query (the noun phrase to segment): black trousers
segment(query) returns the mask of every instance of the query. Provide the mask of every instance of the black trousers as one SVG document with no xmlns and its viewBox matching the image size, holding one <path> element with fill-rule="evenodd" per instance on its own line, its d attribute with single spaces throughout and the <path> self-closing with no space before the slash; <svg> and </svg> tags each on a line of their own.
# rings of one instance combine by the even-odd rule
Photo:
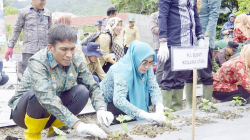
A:
<svg viewBox="0 0 250 140">
<path fill-rule="evenodd" d="M 245 99 L 250 97 L 250 93 L 241 86 L 238 86 L 238 90 L 233 92 L 224 92 L 214 91 L 213 93 L 213 97 L 217 99 L 223 101 L 221 102 L 230 101 L 234 98 L 233 97 L 237 96 L 245 98 Z"/>
<path fill-rule="evenodd" d="M 190 70 L 182 71 L 172 71 L 171 68 L 171 49 L 169 46 L 169 59 L 165 62 L 164 67 L 164 69 L 163 74 L 164 74 L 163 78 L 161 82 L 161 86 L 160 86 L 162 90 L 167 90 L 178 89 L 182 89 L 184 86 L 184 82 L 186 82 L 189 76 L 191 71 Z"/>
<path fill-rule="evenodd" d="M 11 111 L 11 119 L 19 126 L 23 128 L 28 129 L 27 128 L 24 121 L 26 112 L 31 118 L 39 119 L 42 118 L 47 118 L 49 115 L 47 111 L 38 101 L 33 91 L 34 90 L 29 90 L 28 92 L 22 95 L 15 109 Z M 89 90 L 83 85 L 77 85 L 71 89 L 62 93 L 60 97 L 63 104 L 66 107 L 75 115 L 79 114 L 85 106 L 88 101 L 89 95 Z M 50 127 L 56 118 L 51 114 L 51 116 L 45 127 L 45 129 Z"/>
<path fill-rule="evenodd" d="M 111 63 L 107 62 L 102 66 L 104 67 L 102 67 L 105 73 L 107 73 L 109 69 L 112 65 Z"/>
<path fill-rule="evenodd" d="M 212 61 L 213 49 L 209 49 L 208 56 L 208 63 L 207 68 L 203 69 L 199 69 L 197 70 L 198 76 L 200 79 L 200 80 L 203 84 L 204 85 L 211 85 L 213 84 L 213 80 L 212 71 L 213 70 Z M 193 70 L 190 74 L 190 75 L 186 83 L 193 83 Z"/>
<path fill-rule="evenodd" d="M 124 47 L 124 54 L 126 54 L 129 48 L 125 46 Z"/>
</svg>

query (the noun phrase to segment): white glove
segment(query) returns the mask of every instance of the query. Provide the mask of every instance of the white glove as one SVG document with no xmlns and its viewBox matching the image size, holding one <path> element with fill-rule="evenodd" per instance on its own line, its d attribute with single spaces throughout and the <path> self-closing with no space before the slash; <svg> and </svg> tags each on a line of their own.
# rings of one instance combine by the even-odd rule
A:
<svg viewBox="0 0 250 140">
<path fill-rule="evenodd" d="M 198 43 L 199 48 L 205 48 L 204 39 L 200 39 L 199 38 Z"/>
<path fill-rule="evenodd" d="M 143 118 L 150 122 L 155 123 L 161 126 L 165 126 L 166 124 L 166 116 L 155 113 L 148 113 L 142 110 L 141 111 L 139 114 L 139 117 Z"/>
<path fill-rule="evenodd" d="M 80 134 L 90 135 L 101 138 L 102 139 L 107 138 L 107 134 L 95 124 L 87 124 L 80 122 L 80 123 L 77 128 L 76 131 Z"/>
<path fill-rule="evenodd" d="M 162 103 L 158 103 L 155 108 L 156 108 L 156 113 L 160 115 L 164 115 L 164 105 Z"/>
<path fill-rule="evenodd" d="M 110 126 L 110 125 L 114 119 L 114 117 L 112 113 L 104 110 L 98 110 L 97 113 L 97 117 L 98 121 L 101 125 L 105 125 L 106 127 Z"/>
<path fill-rule="evenodd" d="M 160 62 L 166 62 L 168 60 L 169 56 L 169 51 L 168 47 L 167 42 L 166 43 L 160 44 L 160 46 L 157 57 Z"/>
</svg>

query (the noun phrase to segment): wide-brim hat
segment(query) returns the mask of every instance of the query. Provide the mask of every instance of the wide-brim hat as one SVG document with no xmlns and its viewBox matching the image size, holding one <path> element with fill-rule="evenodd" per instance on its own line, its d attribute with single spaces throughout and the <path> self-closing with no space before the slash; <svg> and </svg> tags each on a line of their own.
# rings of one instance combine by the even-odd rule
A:
<svg viewBox="0 0 250 140">
<path fill-rule="evenodd" d="M 87 56 L 95 56 L 99 57 L 104 55 L 104 54 L 100 49 L 100 44 L 99 43 L 91 42 L 90 42 L 86 45 L 88 46 L 82 46 L 82 52 Z"/>
</svg>

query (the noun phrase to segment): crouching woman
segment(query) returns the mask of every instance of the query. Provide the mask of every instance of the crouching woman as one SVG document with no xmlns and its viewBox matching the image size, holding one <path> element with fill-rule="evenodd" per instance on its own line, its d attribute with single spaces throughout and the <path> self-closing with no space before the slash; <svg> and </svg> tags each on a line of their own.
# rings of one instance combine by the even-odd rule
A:
<svg viewBox="0 0 250 140">
<path fill-rule="evenodd" d="M 100 84 L 100 88 L 104 95 L 105 100 L 108 104 L 108 111 L 112 112 L 115 115 L 124 114 L 124 113 L 138 120 L 143 118 L 149 121 L 155 122 L 159 125 L 165 125 L 166 121 L 166 117 L 164 115 L 164 107 L 162 103 L 163 101 L 161 93 L 155 77 L 151 66 L 156 61 L 156 56 L 152 48 L 148 44 L 138 41 L 133 41 L 130 45 L 129 49 L 126 55 L 117 63 L 111 67 L 103 81 Z M 149 111 L 150 100 L 156 109 L 156 113 L 148 113 Z"/>
<path fill-rule="evenodd" d="M 250 66 L 250 56 L 249 58 L 250 50 L 250 45 L 245 45 L 241 51 L 240 56 L 233 59 L 224 64 L 223 65 L 214 76 L 213 79 L 214 79 L 213 86 L 213 94 L 214 98 L 215 98 L 222 101 L 229 101 L 233 99 L 233 97 L 238 96 L 245 98 L 249 98 L 250 94 Z"/>
</svg>

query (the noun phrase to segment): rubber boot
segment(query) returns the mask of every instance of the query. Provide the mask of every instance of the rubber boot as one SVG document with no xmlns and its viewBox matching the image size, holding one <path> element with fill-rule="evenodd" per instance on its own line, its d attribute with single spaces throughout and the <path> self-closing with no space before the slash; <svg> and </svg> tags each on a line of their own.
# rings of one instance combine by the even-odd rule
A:
<svg viewBox="0 0 250 140">
<path fill-rule="evenodd" d="M 164 107 L 169 107 L 167 108 L 172 109 L 172 100 L 173 90 L 161 90 L 162 95 L 163 99 L 163 103 Z"/>
<path fill-rule="evenodd" d="M 212 99 L 213 89 L 213 85 L 203 85 L 203 99 L 206 99 L 210 101 L 211 103 Z"/>
<path fill-rule="evenodd" d="M 58 119 L 55 119 L 55 120 L 51 125 L 49 128 L 48 135 L 47 136 L 48 138 L 51 137 L 57 136 L 56 132 L 55 134 L 54 131 L 53 126 L 59 128 L 67 125 L 65 125 L 65 124 Z"/>
<path fill-rule="evenodd" d="M 25 140 L 34 140 L 41 139 L 41 131 L 44 130 L 45 127 L 50 117 L 46 118 L 39 119 L 35 119 L 30 117 L 26 114 L 25 117 L 24 122 L 25 120 L 25 126 L 26 124 L 27 128 L 24 132 L 25 138 Z"/>
<path fill-rule="evenodd" d="M 192 102 L 193 88 L 193 83 L 186 83 L 185 86 L 186 102 L 186 109 L 191 109 L 192 107 Z"/>
<path fill-rule="evenodd" d="M 172 108 L 174 111 L 178 111 L 183 110 L 183 89 L 173 89 L 172 104 Z"/>
</svg>

